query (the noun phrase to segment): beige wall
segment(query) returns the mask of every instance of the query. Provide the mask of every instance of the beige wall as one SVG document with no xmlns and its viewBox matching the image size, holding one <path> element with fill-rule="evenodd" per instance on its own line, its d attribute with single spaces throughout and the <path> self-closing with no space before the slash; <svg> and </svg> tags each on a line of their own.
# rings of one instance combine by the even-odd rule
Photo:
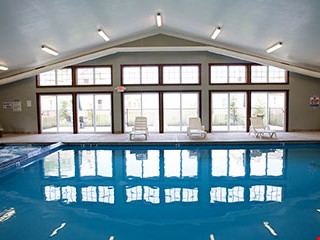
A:
<svg viewBox="0 0 320 240">
<path fill-rule="evenodd" d="M 36 93 L 55 92 L 76 92 L 113 91 L 113 101 L 115 132 L 120 132 L 121 128 L 121 94 L 114 91 L 115 87 L 120 85 L 120 64 L 167 64 L 172 63 L 181 64 L 188 63 L 201 64 L 201 78 L 202 82 L 201 86 L 183 86 L 175 87 L 178 90 L 188 90 L 193 89 L 202 91 L 202 115 L 203 121 L 207 129 L 209 129 L 209 90 L 273 90 L 277 89 L 282 90 L 289 90 L 289 131 L 306 130 L 320 130 L 320 108 L 314 109 L 308 106 L 310 96 L 315 95 L 320 96 L 320 79 L 313 78 L 293 73 L 290 73 L 290 79 L 289 84 L 278 84 L 274 85 L 270 84 L 256 85 L 233 85 L 211 86 L 208 84 L 209 74 L 208 63 L 243 63 L 244 61 L 206 52 L 149 52 L 145 53 L 121 53 L 108 56 L 78 65 L 112 65 L 113 73 L 113 86 L 109 87 L 53 88 L 36 88 L 35 77 L 9 84 L 0 86 L 0 120 L 6 132 L 19 133 L 37 133 L 37 116 Z M 22 112 L 13 112 L 12 109 L 2 109 L 3 102 L 11 101 L 14 99 L 20 99 L 22 104 Z M 174 87 L 170 86 L 154 86 L 145 88 L 151 90 L 172 90 Z M 140 91 L 140 86 L 129 86 L 126 91 Z M 27 108 L 27 100 L 31 100 L 32 106 Z"/>
</svg>

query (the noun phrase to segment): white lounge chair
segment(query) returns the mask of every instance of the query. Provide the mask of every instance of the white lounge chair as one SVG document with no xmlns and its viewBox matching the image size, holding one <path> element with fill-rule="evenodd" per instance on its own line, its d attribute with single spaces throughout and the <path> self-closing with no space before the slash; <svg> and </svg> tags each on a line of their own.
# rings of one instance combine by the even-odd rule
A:
<svg viewBox="0 0 320 240">
<path fill-rule="evenodd" d="M 250 120 L 251 123 L 250 128 L 249 134 L 253 133 L 257 139 L 257 137 L 259 137 L 261 138 L 266 135 L 271 138 L 274 137 L 276 137 L 276 131 L 272 130 L 270 130 L 269 126 L 266 126 L 263 122 L 263 118 L 261 117 L 251 117 Z"/>
<path fill-rule="evenodd" d="M 189 122 L 187 130 L 187 136 L 190 138 L 195 135 L 197 136 L 197 135 L 203 138 L 205 138 L 207 133 L 205 130 L 205 127 L 202 125 L 201 120 L 199 117 L 190 117 L 189 120 Z"/>
<path fill-rule="evenodd" d="M 135 120 L 135 122 L 132 130 L 129 135 L 130 136 L 130 140 L 132 140 L 134 135 L 144 135 L 146 140 L 147 140 L 148 134 L 147 118 L 145 117 L 136 117 Z"/>
</svg>

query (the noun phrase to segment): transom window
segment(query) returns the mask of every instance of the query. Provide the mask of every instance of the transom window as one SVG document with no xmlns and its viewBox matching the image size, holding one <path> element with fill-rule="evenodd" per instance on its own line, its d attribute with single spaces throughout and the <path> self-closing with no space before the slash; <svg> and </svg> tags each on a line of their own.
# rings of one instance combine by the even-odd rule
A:
<svg viewBox="0 0 320 240">
<path fill-rule="evenodd" d="M 200 82 L 200 66 L 198 65 L 193 65 L 183 66 L 175 65 L 173 66 L 163 66 L 163 84 L 199 84 Z"/>
<path fill-rule="evenodd" d="M 112 74 L 111 67 L 80 67 L 76 69 L 76 73 L 77 85 L 111 85 Z"/>
<path fill-rule="evenodd" d="M 42 73 L 38 76 L 38 86 L 67 86 L 72 85 L 72 73 L 71 68 L 65 68 L 63 69 L 58 69 Z"/>
<path fill-rule="evenodd" d="M 122 83 L 126 85 L 131 84 L 158 84 L 159 82 L 159 67 L 157 66 L 123 66 L 122 69 Z"/>
<path fill-rule="evenodd" d="M 236 83 L 246 83 L 246 66 L 244 65 L 210 65 L 210 83 L 213 84 Z"/>
<path fill-rule="evenodd" d="M 258 65 L 255 65 L 251 66 L 251 82 L 254 83 L 286 83 L 287 81 L 286 75 L 286 71 L 283 69 L 271 66 L 264 66 Z"/>
</svg>

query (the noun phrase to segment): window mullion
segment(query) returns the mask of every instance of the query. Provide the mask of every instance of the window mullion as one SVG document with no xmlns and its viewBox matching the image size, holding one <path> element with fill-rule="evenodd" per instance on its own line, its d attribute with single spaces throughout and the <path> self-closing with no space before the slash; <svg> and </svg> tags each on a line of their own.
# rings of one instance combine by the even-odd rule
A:
<svg viewBox="0 0 320 240">
<path fill-rule="evenodd" d="M 93 122 L 94 132 L 96 132 L 96 104 L 95 99 L 96 101 L 96 96 L 97 95 L 93 94 L 93 114 L 92 118 Z"/>
<path fill-rule="evenodd" d="M 180 133 L 182 130 L 182 110 L 183 112 L 182 105 L 182 93 L 180 93 L 180 124 L 179 122 L 180 128 Z"/>
<path fill-rule="evenodd" d="M 228 111 L 227 124 L 227 128 L 229 132 L 230 130 L 230 93 L 226 93 L 228 94 Z"/>
<path fill-rule="evenodd" d="M 93 84 L 96 84 L 95 73 L 95 69 L 97 68 L 93 68 Z"/>
</svg>

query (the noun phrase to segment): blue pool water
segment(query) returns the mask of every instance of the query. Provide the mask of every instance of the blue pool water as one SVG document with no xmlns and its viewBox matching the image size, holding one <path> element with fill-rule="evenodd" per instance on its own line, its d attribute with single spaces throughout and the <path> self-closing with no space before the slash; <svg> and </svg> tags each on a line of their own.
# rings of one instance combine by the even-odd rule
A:
<svg viewBox="0 0 320 240">
<path fill-rule="evenodd" d="M 320 145 L 316 144 L 308 145 L 251 145 L 208 147 L 210 146 L 155 147 L 66 146 L 26 167 L 18 170 L 0 179 L 0 239 L 72 239 L 159 240 L 196 240 L 225 240 L 236 239 L 240 240 L 273 239 L 316 239 L 320 234 Z"/>
</svg>

